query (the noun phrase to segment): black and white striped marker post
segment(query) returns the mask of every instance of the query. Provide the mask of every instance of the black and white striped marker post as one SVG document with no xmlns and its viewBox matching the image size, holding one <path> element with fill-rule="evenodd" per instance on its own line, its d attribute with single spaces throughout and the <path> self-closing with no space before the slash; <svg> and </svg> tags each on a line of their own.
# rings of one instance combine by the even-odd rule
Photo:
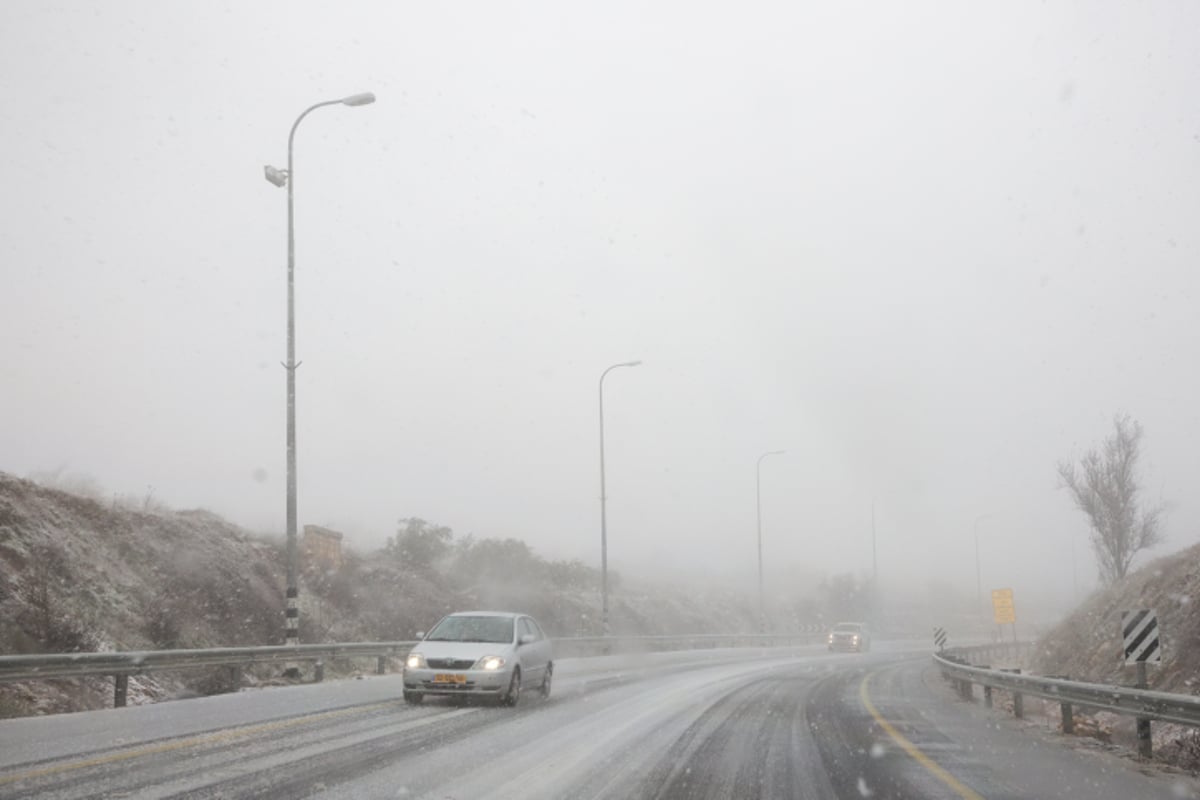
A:
<svg viewBox="0 0 1200 800">
<path fill-rule="evenodd" d="M 934 627 L 933 632 L 933 638 L 936 649 L 940 652 L 944 649 L 945 644 L 947 640 L 947 634 L 944 628 L 938 627 Z"/>
<path fill-rule="evenodd" d="M 299 623 L 298 590 L 294 587 L 289 587 L 287 591 L 285 617 L 285 646 L 294 647 L 299 645 Z M 300 671 L 298 662 L 285 662 L 283 677 L 295 679 L 300 677 Z"/>
<path fill-rule="evenodd" d="M 1161 664 L 1162 652 L 1157 616 L 1153 608 L 1122 612 L 1122 629 L 1124 649 L 1124 661 L 1126 665 L 1135 665 L 1137 669 L 1136 687 L 1148 688 L 1146 669 L 1146 663 Z M 1147 759 L 1152 756 L 1151 728 L 1149 719 L 1139 717 L 1136 722 L 1136 726 L 1139 755 Z"/>
<path fill-rule="evenodd" d="M 295 646 L 299 644 L 299 635 L 298 624 L 299 620 L 298 597 L 298 590 L 294 588 L 288 588 L 286 601 L 285 644 L 288 646 Z"/>
<path fill-rule="evenodd" d="M 1143 609 L 1135 611 L 1127 611 L 1122 613 L 1122 626 L 1124 645 L 1124 657 L 1126 665 L 1132 665 L 1148 663 L 1161 664 L 1161 649 L 1157 617 L 1154 610 Z"/>
</svg>

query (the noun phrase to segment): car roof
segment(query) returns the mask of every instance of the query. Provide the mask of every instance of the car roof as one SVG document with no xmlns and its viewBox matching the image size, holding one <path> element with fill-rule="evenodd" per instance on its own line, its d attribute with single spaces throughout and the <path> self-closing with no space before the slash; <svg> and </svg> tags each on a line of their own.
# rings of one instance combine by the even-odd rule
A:
<svg viewBox="0 0 1200 800">
<path fill-rule="evenodd" d="M 499 611 L 459 611 L 446 615 L 449 616 L 479 616 L 492 617 L 515 618 L 528 615 L 515 612 Z"/>
</svg>

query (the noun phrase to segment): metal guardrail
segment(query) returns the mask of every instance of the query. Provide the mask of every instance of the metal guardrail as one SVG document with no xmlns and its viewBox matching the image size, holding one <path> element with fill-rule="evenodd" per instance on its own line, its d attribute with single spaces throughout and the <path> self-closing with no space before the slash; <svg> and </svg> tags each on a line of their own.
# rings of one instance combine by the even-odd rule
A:
<svg viewBox="0 0 1200 800">
<path fill-rule="evenodd" d="M 946 654 L 953 656 L 960 653 L 968 657 L 968 660 L 975 664 L 982 662 L 993 663 L 1006 660 L 1018 662 L 1026 657 L 1033 648 L 1033 643 L 1026 641 L 1002 641 L 974 645 L 954 646 L 946 649 Z"/>
<path fill-rule="evenodd" d="M 229 670 L 229 687 L 235 689 L 241 684 L 241 668 L 258 663 L 316 661 L 315 680 L 320 681 L 324 676 L 324 659 L 373 657 L 377 659 L 376 673 L 385 673 L 387 658 L 405 655 L 414 643 L 410 642 L 328 644 L 120 652 L 52 654 L 0 656 L 0 682 L 68 678 L 100 675 L 114 677 L 114 707 L 126 706 L 129 676 L 159 671 L 208 667 L 223 667 Z"/>
<path fill-rule="evenodd" d="M 54 654 L 0 656 L 0 682 L 100 675 L 132 675 L 164 670 L 219 666 L 238 667 L 260 663 L 296 661 L 322 661 L 326 659 L 362 657 L 398 657 L 406 654 L 415 642 L 326 644 L 147 651 Z"/>
<path fill-rule="evenodd" d="M 983 686 L 985 704 L 991 708 L 991 690 L 998 689 L 1009 691 L 1013 695 L 1014 715 L 1023 716 L 1023 696 L 1028 694 L 1061 703 L 1063 733 L 1074 733 L 1073 711 L 1075 707 L 1107 711 L 1122 715 L 1137 717 L 1140 723 L 1138 733 L 1139 751 L 1145 758 L 1151 755 L 1149 729 L 1149 720 L 1155 720 L 1200 728 L 1200 696 L 1174 694 L 1141 688 L 1084 682 L 1052 677 L 1037 676 L 967 664 L 968 656 L 987 656 L 994 652 L 992 645 L 975 648 L 965 647 L 934 655 L 934 659 L 945 677 L 959 683 L 960 694 L 966 699 L 972 699 L 971 685 L 976 684 Z"/>
<path fill-rule="evenodd" d="M 229 668 L 231 688 L 240 684 L 240 669 L 246 666 L 265 663 L 316 662 L 315 681 L 323 680 L 325 660 L 357 658 L 377 658 L 377 674 L 386 673 L 387 659 L 404 657 L 418 641 L 324 644 L 146 651 L 19 655 L 0 656 L 0 682 L 70 678 L 90 676 L 112 676 L 115 681 L 114 706 L 125 706 L 129 676 L 161 671 L 213 667 Z M 815 634 L 781 635 L 759 634 L 700 634 L 679 636 L 666 635 L 556 638 L 553 642 L 560 656 L 645 651 L 670 648 L 693 649 L 727 646 L 781 646 L 810 642 Z"/>
</svg>

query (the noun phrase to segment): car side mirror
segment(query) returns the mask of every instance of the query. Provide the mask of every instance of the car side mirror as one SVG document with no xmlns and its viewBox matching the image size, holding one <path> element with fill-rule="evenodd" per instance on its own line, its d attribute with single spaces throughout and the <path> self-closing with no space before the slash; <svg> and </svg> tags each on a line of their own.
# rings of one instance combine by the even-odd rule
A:
<svg viewBox="0 0 1200 800">
<path fill-rule="evenodd" d="M 425 636 L 426 635 L 424 631 L 420 631 L 416 632 L 416 639 L 419 640 L 423 640 Z"/>
<path fill-rule="evenodd" d="M 536 641 L 536 637 L 531 634 L 524 634 L 519 637 L 518 641 L 518 645 L 521 646 L 532 643 Z"/>
</svg>

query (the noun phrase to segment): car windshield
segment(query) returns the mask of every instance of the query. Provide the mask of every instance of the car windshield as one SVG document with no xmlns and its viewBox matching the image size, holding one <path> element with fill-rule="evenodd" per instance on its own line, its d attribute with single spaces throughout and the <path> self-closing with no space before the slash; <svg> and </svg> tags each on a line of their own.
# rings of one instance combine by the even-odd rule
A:
<svg viewBox="0 0 1200 800">
<path fill-rule="evenodd" d="M 861 628 L 861 625 L 855 624 L 844 624 L 846 623 L 837 625 L 834 629 L 835 632 L 856 633 L 860 632 Z"/>
<path fill-rule="evenodd" d="M 484 642 L 497 643 L 510 643 L 513 639 L 513 620 L 507 617 L 454 615 L 445 618 L 426 636 L 426 641 Z"/>
</svg>

